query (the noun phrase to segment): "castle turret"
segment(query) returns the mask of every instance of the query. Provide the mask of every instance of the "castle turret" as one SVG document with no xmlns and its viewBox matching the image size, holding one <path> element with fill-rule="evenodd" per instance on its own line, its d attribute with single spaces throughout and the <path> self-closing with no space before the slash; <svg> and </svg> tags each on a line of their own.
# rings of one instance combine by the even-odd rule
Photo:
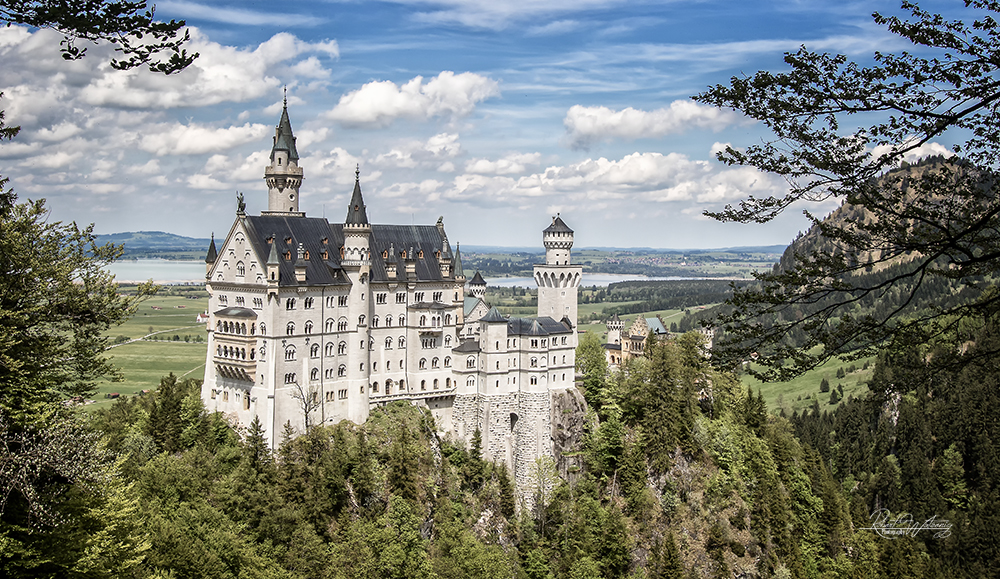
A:
<svg viewBox="0 0 1000 579">
<path fill-rule="evenodd" d="M 269 241 L 270 247 L 269 256 L 266 263 L 268 294 L 268 301 L 273 297 L 277 300 L 278 294 L 278 290 L 280 278 L 280 261 L 277 249 L 277 242 L 274 234 L 271 234 Z"/>
<path fill-rule="evenodd" d="M 206 265 L 206 277 L 214 265 L 218 255 L 214 238 L 214 233 L 213 231 L 210 244 L 205 261 Z"/>
<path fill-rule="evenodd" d="M 484 299 L 486 291 L 487 284 L 478 270 L 473 278 L 468 283 L 469 292 L 471 296 L 481 299 Z"/>
<path fill-rule="evenodd" d="M 606 323 L 608 332 L 607 339 L 607 344 L 617 345 L 621 345 L 621 335 L 623 328 L 623 323 L 616 312 Z"/>
<path fill-rule="evenodd" d="M 571 249 L 574 241 L 573 230 L 569 228 L 558 214 L 552 220 L 552 224 L 543 231 L 543 242 L 546 252 L 545 264 L 534 265 L 534 276 L 538 289 L 538 317 L 548 316 L 557 321 L 567 320 L 573 329 L 572 340 L 576 346 L 578 288 L 582 277 L 582 266 L 571 264 Z"/>
<path fill-rule="evenodd" d="M 344 237 L 341 265 L 350 282 L 347 314 L 349 337 L 342 335 L 347 338 L 348 373 L 342 384 L 347 387 L 349 392 L 359 392 L 361 396 L 349 397 L 347 417 L 360 424 L 368 418 L 370 389 L 368 380 L 371 361 L 371 337 L 368 329 L 372 318 L 373 310 L 370 280 L 372 261 L 370 247 L 372 229 L 368 219 L 360 185 L 360 171 L 358 167 L 354 188 L 343 227 Z"/>
<path fill-rule="evenodd" d="M 264 178 L 268 188 L 268 210 L 262 214 L 277 214 L 293 216 L 304 216 L 304 213 L 299 211 L 299 190 L 303 177 L 303 171 L 297 164 L 299 159 L 287 110 L 287 99 L 285 99 L 280 120 L 276 128 L 270 159 L 270 164 L 266 167 Z"/>
</svg>

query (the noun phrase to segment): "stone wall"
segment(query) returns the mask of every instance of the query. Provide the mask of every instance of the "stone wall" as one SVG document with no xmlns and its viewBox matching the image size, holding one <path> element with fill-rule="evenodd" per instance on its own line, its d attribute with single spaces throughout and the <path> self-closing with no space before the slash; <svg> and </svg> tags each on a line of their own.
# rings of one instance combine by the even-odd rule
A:
<svg viewBox="0 0 1000 579">
<path fill-rule="evenodd" d="M 583 463 L 581 455 L 587 408 L 586 402 L 580 391 L 575 388 L 565 390 L 553 391 L 551 401 L 551 432 L 553 452 L 556 463 L 556 468 L 561 477 L 572 484 L 579 477 L 583 467 Z"/>
</svg>

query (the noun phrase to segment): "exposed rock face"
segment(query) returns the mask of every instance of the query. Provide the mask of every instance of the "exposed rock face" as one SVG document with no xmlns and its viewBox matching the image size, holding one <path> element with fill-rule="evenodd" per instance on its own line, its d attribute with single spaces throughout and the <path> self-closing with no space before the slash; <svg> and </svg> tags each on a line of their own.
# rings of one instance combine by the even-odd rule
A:
<svg viewBox="0 0 1000 579">
<path fill-rule="evenodd" d="M 571 483 L 575 482 L 582 472 L 583 462 L 581 454 L 587 407 L 584 397 L 575 387 L 567 390 L 553 391 L 551 401 L 551 432 L 556 469 L 561 477 Z"/>
</svg>

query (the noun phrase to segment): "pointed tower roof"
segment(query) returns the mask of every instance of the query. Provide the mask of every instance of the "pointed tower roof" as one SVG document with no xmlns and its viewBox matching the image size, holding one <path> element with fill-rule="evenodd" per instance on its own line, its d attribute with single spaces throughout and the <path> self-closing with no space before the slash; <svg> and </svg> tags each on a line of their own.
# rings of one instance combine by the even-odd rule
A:
<svg viewBox="0 0 1000 579">
<path fill-rule="evenodd" d="M 359 166 L 356 170 L 356 182 L 350 203 L 345 225 L 351 225 L 356 226 L 369 225 L 364 202 L 359 181 Z"/>
<path fill-rule="evenodd" d="M 486 286 L 487 284 L 484 279 L 481 275 L 479 271 L 477 271 L 474 277 L 469 281 L 469 285 L 479 285 Z"/>
<path fill-rule="evenodd" d="M 213 231 L 210 244 L 205 261 L 206 263 L 211 264 L 215 262 L 217 258 L 217 252 L 216 245 L 214 239 L 214 233 Z"/>
<path fill-rule="evenodd" d="M 494 305 L 485 316 L 480 319 L 481 322 L 492 323 L 506 323 L 507 320 Z"/>
<path fill-rule="evenodd" d="M 460 244 L 456 244 L 456 249 L 454 257 L 453 268 L 453 276 L 457 278 L 465 277 L 461 257 L 460 248 Z"/>
<path fill-rule="evenodd" d="M 271 247 L 268 259 L 266 265 L 270 266 L 273 265 L 280 265 L 280 261 L 278 255 L 277 247 L 277 243 L 274 234 L 272 234 L 271 239 Z"/>
<path fill-rule="evenodd" d="M 287 96 L 283 103 L 283 110 L 277 128 L 271 155 L 273 161 L 275 151 L 280 150 L 288 151 L 288 156 L 289 162 L 297 162 L 299 158 L 297 152 L 295 144 L 295 138 L 292 131 L 287 109 Z"/>
<path fill-rule="evenodd" d="M 559 214 L 553 218 L 552 224 L 550 226 L 543 230 L 543 233 L 573 233 L 573 230 L 571 229 L 564 223 Z"/>
</svg>

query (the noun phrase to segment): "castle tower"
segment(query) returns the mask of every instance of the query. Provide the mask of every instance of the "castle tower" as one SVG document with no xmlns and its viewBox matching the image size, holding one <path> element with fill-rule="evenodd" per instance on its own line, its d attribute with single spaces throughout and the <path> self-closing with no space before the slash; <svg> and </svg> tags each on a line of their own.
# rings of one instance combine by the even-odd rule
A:
<svg viewBox="0 0 1000 579">
<path fill-rule="evenodd" d="M 266 166 L 264 178 L 268 188 L 268 209 L 262 213 L 295 216 L 305 216 L 304 212 L 299 212 L 299 190 L 303 177 L 303 171 L 297 164 L 299 159 L 287 110 L 287 97 L 284 101 L 281 117 L 275 131 L 274 141 L 270 157 L 270 165 Z"/>
<path fill-rule="evenodd" d="M 479 271 L 477 271 L 473 278 L 468 283 L 469 292 L 472 297 L 484 299 L 486 291 L 487 285 Z"/>
<path fill-rule="evenodd" d="M 343 228 L 344 236 L 341 265 L 351 283 L 348 300 L 348 328 L 357 333 L 346 340 L 348 344 L 348 356 L 346 384 L 352 394 L 357 391 L 360 395 L 350 398 L 348 413 L 350 419 L 360 424 L 368 418 L 369 398 L 370 338 L 369 326 L 373 311 L 372 294 L 370 289 L 371 255 L 370 246 L 371 226 L 368 219 L 359 181 L 360 170 L 357 169 L 354 189 Z"/>
<path fill-rule="evenodd" d="M 623 328 L 623 323 L 616 312 L 606 323 L 606 326 L 608 330 L 607 343 L 614 345 L 621 345 L 621 335 Z"/>
<path fill-rule="evenodd" d="M 567 319 L 574 331 L 572 337 L 574 347 L 576 343 L 578 289 L 582 276 L 582 266 L 571 264 L 571 251 L 574 237 L 573 232 L 558 215 L 553 218 L 551 225 L 543 231 L 543 242 L 546 252 L 546 260 L 544 265 L 534 265 L 534 276 L 538 289 L 538 317 L 550 317 L 557 321 Z"/>
<path fill-rule="evenodd" d="M 206 276 L 209 274 L 217 259 L 218 255 L 213 231 L 210 244 L 205 260 L 206 264 Z"/>
</svg>

